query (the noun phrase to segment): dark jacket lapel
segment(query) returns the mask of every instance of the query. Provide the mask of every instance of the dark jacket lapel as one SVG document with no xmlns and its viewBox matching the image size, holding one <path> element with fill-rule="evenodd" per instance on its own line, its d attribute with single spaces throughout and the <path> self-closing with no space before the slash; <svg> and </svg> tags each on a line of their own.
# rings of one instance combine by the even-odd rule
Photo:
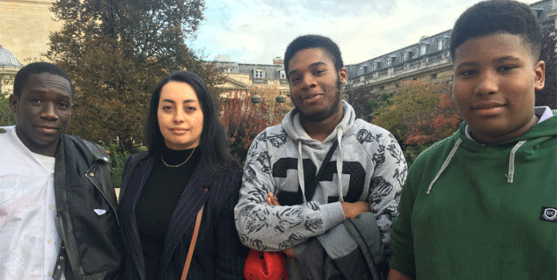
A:
<svg viewBox="0 0 557 280">
<path fill-rule="evenodd" d="M 211 188 L 214 180 L 211 179 L 204 167 L 205 163 L 201 160 L 192 175 L 183 191 L 171 217 L 165 241 L 165 246 L 160 265 L 159 276 L 165 271 L 179 243 L 183 238 L 192 223 L 194 224 L 197 214 L 201 208 L 209 198 L 211 193 Z M 208 187 L 208 192 L 203 189 Z"/>
</svg>

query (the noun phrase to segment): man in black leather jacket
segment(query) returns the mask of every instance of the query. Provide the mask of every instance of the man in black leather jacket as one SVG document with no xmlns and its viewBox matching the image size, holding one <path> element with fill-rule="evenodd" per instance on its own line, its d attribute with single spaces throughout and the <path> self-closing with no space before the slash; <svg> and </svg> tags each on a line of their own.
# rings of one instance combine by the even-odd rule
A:
<svg viewBox="0 0 557 280">
<path fill-rule="evenodd" d="M 102 147 L 74 136 L 62 134 L 70 121 L 74 90 L 70 78 L 58 67 L 49 63 L 40 62 L 27 65 L 18 71 L 14 83 L 14 93 L 10 97 L 10 109 L 16 114 L 16 126 L 0 127 L 0 197 L 0 279 L 115 279 L 121 265 L 121 244 L 117 214 L 117 200 L 112 183 L 109 159 Z"/>
</svg>

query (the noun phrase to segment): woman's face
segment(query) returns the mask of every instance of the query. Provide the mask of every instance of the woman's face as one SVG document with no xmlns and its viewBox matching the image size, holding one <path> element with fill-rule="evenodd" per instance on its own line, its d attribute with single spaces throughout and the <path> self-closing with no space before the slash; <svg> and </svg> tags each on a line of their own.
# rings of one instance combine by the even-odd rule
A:
<svg viewBox="0 0 557 280">
<path fill-rule="evenodd" d="M 199 145 L 201 134 L 202 134 L 204 119 L 203 113 L 195 91 L 190 85 L 184 82 L 174 81 L 170 81 L 163 86 L 160 96 L 157 114 L 157 118 L 161 133 L 167 147 L 173 150 L 182 150 L 194 148 Z"/>
</svg>

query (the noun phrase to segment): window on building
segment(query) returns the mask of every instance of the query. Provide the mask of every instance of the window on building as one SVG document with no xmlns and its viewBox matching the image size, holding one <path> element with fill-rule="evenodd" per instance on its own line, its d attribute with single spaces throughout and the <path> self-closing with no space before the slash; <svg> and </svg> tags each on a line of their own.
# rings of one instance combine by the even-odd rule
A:
<svg viewBox="0 0 557 280">
<path fill-rule="evenodd" d="M 278 73 L 279 79 L 286 79 L 286 74 L 284 70 L 279 70 Z"/>
<path fill-rule="evenodd" d="M 422 45 L 420 48 L 420 55 L 425 55 L 427 50 L 427 45 Z"/>
<path fill-rule="evenodd" d="M 405 61 L 410 60 L 412 56 L 412 52 L 410 51 L 408 51 L 404 53 L 403 56 L 403 60 Z"/>
<path fill-rule="evenodd" d="M 392 58 L 387 58 L 386 61 L 386 67 L 388 67 L 392 66 Z"/>
<path fill-rule="evenodd" d="M 360 68 L 359 66 L 358 75 L 364 75 L 367 71 L 367 66 L 361 66 Z"/>
<path fill-rule="evenodd" d="M 442 50 L 443 46 L 443 39 L 439 39 L 437 43 L 438 50 Z"/>
<path fill-rule="evenodd" d="M 264 72 L 263 70 L 255 69 L 253 71 L 253 77 L 256 79 L 263 79 L 264 77 Z"/>
</svg>

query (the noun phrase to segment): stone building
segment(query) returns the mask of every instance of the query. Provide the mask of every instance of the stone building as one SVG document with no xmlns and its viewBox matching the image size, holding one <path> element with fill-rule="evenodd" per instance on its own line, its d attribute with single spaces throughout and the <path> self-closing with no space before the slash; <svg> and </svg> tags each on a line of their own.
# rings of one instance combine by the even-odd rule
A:
<svg viewBox="0 0 557 280">
<path fill-rule="evenodd" d="M 543 0 L 530 4 L 531 8 L 538 17 L 543 27 L 555 27 L 556 22 L 554 12 L 555 14 L 556 4 L 557 4 L 555 0 Z"/>
<path fill-rule="evenodd" d="M 557 0 L 553 0 L 552 3 L 552 10 L 547 13 L 546 16 L 553 18 L 555 22 L 555 27 L 557 30 Z"/>
<path fill-rule="evenodd" d="M 217 67 L 221 68 L 226 79 L 226 83 L 216 86 L 223 89 L 222 98 L 235 97 L 243 98 L 247 97 L 251 98 L 256 91 L 264 100 L 271 103 L 280 99 L 290 102 L 289 97 L 289 86 L 282 59 L 278 57 L 273 60 L 273 64 L 251 64 L 232 62 L 230 60 L 230 56 L 223 55 L 219 55 L 216 61 Z M 280 95 L 284 97 L 277 97 Z"/>
<path fill-rule="evenodd" d="M 19 69 L 23 66 L 14 56 L 9 50 L 4 48 L 0 45 L 0 98 L 8 98 L 11 93 L 13 93 L 13 82 L 16 74 Z"/>
<path fill-rule="evenodd" d="M 383 93 L 391 93 L 395 91 L 401 81 L 419 80 L 437 83 L 446 83 L 450 81 L 452 73 L 452 63 L 449 50 L 449 44 L 450 30 L 432 36 L 426 37 L 422 37 L 418 43 L 414 44 L 368 60 L 359 64 L 347 65 L 348 75 L 349 79 L 345 87 L 345 93 L 349 95 L 350 90 L 355 88 L 366 87 L 370 94 Z"/>
<path fill-rule="evenodd" d="M 39 60 L 42 54 L 48 50 L 49 37 L 50 33 L 61 28 L 61 23 L 54 20 L 54 16 L 50 9 L 54 0 L 19 0 L 15 1 L 5 0 L 0 0 L 0 25 L 3 29 L 0 33 L 0 43 L 4 48 L 9 49 L 16 59 L 25 64 L 35 60 Z"/>
<path fill-rule="evenodd" d="M 396 91 L 401 82 L 406 81 L 419 80 L 439 84 L 451 84 L 453 66 L 449 49 L 449 41 L 451 29 L 431 36 L 423 36 L 417 43 L 359 63 L 346 66 L 348 73 L 348 81 L 345 87 L 344 94 L 349 101 L 355 102 L 355 92 L 366 92 L 370 98 L 377 98 L 384 93 L 391 94 Z M 543 26 L 555 26 L 555 17 L 557 17 L 555 10 L 555 0 L 543 0 L 530 5 L 539 18 Z"/>
<path fill-rule="evenodd" d="M 557 29 L 557 0 L 553 0 L 552 3 L 552 10 L 547 13 L 546 16 L 550 17 L 554 19 L 556 31 Z M 555 52 L 557 56 L 557 44 L 555 47 Z"/>
</svg>

